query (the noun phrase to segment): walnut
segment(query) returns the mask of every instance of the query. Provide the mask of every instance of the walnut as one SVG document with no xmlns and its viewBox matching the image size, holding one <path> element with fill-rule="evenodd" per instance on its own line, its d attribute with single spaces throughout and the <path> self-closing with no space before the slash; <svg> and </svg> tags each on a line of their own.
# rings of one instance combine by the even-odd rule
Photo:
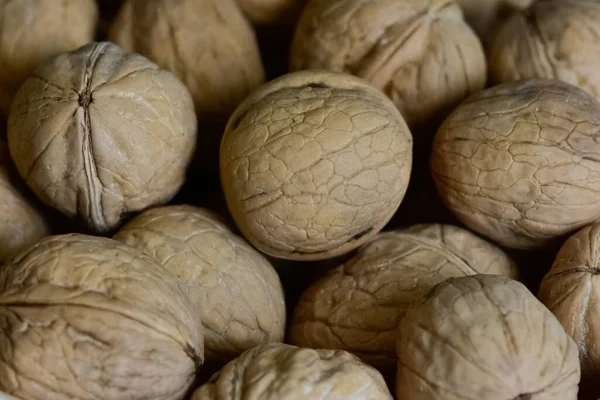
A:
<svg viewBox="0 0 600 400">
<path fill-rule="evenodd" d="M 405 194 L 412 165 L 412 136 L 402 117 L 387 98 L 362 80 L 346 74 L 328 72 L 304 71 L 283 76 L 263 86 L 246 99 L 231 116 L 222 141 L 220 159 L 222 184 L 228 207 L 237 225 L 248 240 L 261 251 L 279 258 L 299 260 L 327 259 L 347 252 L 361 245 L 383 228 L 396 211 Z"/>
<path fill-rule="evenodd" d="M 432 118 L 443 117 L 458 103 L 469 94 L 484 88 L 486 81 L 486 62 L 482 46 L 477 36 L 463 19 L 462 11 L 453 0 L 313 0 L 306 7 L 299 21 L 293 42 L 290 63 L 292 70 L 309 69 L 324 69 L 347 72 L 366 79 L 392 99 L 410 126 L 421 125 Z"/>
<path fill-rule="evenodd" d="M 432 290 L 424 301 L 408 310 L 400 323 L 397 345 L 398 358 L 397 395 L 399 399 L 418 400 L 460 400 L 475 399 L 498 400 L 576 400 L 580 375 L 577 347 L 554 316 L 519 282 L 497 275 L 476 275 L 449 279 Z"/>
<path fill-rule="evenodd" d="M 237 0 L 237 2 L 242 9 L 253 22 L 263 25 L 268 24 L 279 24 L 292 22 L 294 20 L 294 16 L 301 12 L 302 8 L 308 0 Z"/>
<path fill-rule="evenodd" d="M 33 190 L 44 202 L 71 217 L 79 216 L 94 232 L 103 233 L 118 227 L 123 214 L 138 211 L 150 206 L 167 202 L 175 195 L 184 181 L 186 169 L 195 148 L 197 122 L 191 97 L 184 85 L 171 73 L 160 69 L 142 56 L 125 52 L 114 44 L 104 42 L 87 45 L 75 51 L 60 55 L 40 65 L 17 93 L 8 119 L 8 139 L 11 154 L 19 172 Z"/>
<path fill-rule="evenodd" d="M 115 240 L 76 234 L 47 237 L 0 270 L 0 390 L 25 399 L 183 399 L 195 379 L 195 371 L 203 362 L 203 341 L 202 326 L 187 298 L 171 275 L 148 256 Z"/>
</svg>

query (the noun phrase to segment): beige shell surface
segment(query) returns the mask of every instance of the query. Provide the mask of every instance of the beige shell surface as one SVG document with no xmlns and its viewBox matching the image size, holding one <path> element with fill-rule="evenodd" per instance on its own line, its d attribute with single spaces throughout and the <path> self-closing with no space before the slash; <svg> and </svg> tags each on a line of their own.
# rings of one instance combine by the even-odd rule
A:
<svg viewBox="0 0 600 400">
<path fill-rule="evenodd" d="M 359 359 L 344 351 L 336 350 L 317 350 L 297 347 L 279 343 L 273 343 L 258 346 L 245 352 L 239 357 L 228 364 L 205 384 L 195 391 L 190 400 L 313 400 L 317 399 L 338 400 L 360 399 L 365 400 L 393 400 L 380 373 L 368 365 L 361 363 Z"/>
<path fill-rule="evenodd" d="M 428 224 L 414 226 L 407 229 L 381 233 L 360 249 L 355 256 L 309 287 L 298 302 L 290 329 L 290 342 L 295 345 L 316 348 L 336 348 L 349 351 L 376 367 L 394 369 L 397 361 L 395 348 L 398 322 L 412 303 L 419 301 L 437 284 L 451 277 L 459 277 L 480 273 L 499 274 L 513 278 L 517 276 L 516 266 L 503 251 L 466 230 L 452 225 Z"/>
<path fill-rule="evenodd" d="M 464 20 L 460 8 L 453 0 L 313 0 L 306 7 L 298 24 L 292 45 L 290 65 L 292 70 L 311 69 L 323 69 L 350 73 L 367 80 L 391 98 L 410 126 L 428 122 L 432 118 L 442 117 L 469 94 L 484 88 L 487 76 L 485 55 L 479 39 Z"/>
<path fill-rule="evenodd" d="M 26 399 L 55 400 L 80 399 L 183 399 L 195 378 L 195 372 L 204 360 L 202 326 L 187 298 L 171 275 L 148 256 L 115 240 L 75 234 L 45 238 L 0 270 L 0 390 Z"/>
<path fill-rule="evenodd" d="M 172 73 L 162 70 L 142 56 L 125 52 L 114 44 L 104 42 L 90 44 L 76 51 L 63 54 L 40 65 L 17 93 L 8 119 L 8 139 L 11 155 L 20 174 L 42 200 L 70 217 L 79 217 L 94 231 L 103 233 L 118 227 L 123 214 L 141 210 L 150 206 L 168 202 L 177 192 L 184 182 L 186 170 L 195 149 L 197 122 L 191 97 L 187 89 Z"/>
<path fill-rule="evenodd" d="M 126 0 L 110 29 L 109 39 L 129 51 L 140 53 L 160 66 L 175 73 L 188 87 L 194 99 L 197 113 L 201 116 L 227 116 L 254 89 L 264 81 L 264 72 L 254 31 L 234 0 Z"/>
<path fill-rule="evenodd" d="M 221 181 L 228 207 L 237 225 L 246 238 L 261 251 L 279 258 L 302 260 L 327 259 L 354 249 L 376 234 L 393 216 L 406 192 L 412 166 L 412 136 L 402 117 L 387 98 L 362 80 L 346 74 L 314 71 L 304 71 L 285 75 L 263 86 L 246 99 L 231 116 L 222 141 L 220 157 Z"/>
<path fill-rule="evenodd" d="M 74 50 L 94 40 L 99 16 L 98 7 L 95 0 L 0 0 L 0 69 L 0 110 L 3 114 L 7 115 L 13 97 L 21 85 L 34 70 L 38 64 L 49 58 L 68 51 Z"/>
<path fill-rule="evenodd" d="M 302 8 L 309 0 L 236 0 L 239 5 L 251 21 L 261 25 L 279 25 L 287 23 L 293 23 L 297 15 L 301 12 Z"/>
<path fill-rule="evenodd" d="M 466 400 L 475 399 L 498 400 L 577 400 L 580 369 L 576 345 L 549 310 L 522 284 L 508 278 L 495 275 L 476 275 L 446 280 L 432 290 L 426 300 L 410 309 L 400 323 L 397 345 L 398 358 L 397 395 L 402 400 Z"/>
<path fill-rule="evenodd" d="M 507 247 L 527 249 L 540 248 L 554 243 L 557 239 L 593 221 L 600 216 L 600 105 L 582 90 L 559 81 L 532 80 L 504 84 L 488 89 L 470 97 L 455 110 L 438 130 L 433 146 L 431 165 L 436 186 L 446 204 L 466 226 Z"/>
<path fill-rule="evenodd" d="M 230 231 L 219 216 L 208 210 L 190 206 L 168 206 L 145 211 L 123 227 L 113 238 L 136 248 L 153 257 L 176 277 L 191 302 L 196 314 L 201 316 L 205 334 L 204 344 L 207 361 L 229 361 L 248 349 L 263 343 L 283 341 L 285 331 L 286 313 L 283 289 L 276 271 L 265 258 L 242 239 Z"/>
<path fill-rule="evenodd" d="M 503 23 L 505 19 L 509 17 L 514 13 L 524 10 L 531 6 L 535 0 L 456 0 L 463 11 L 465 19 L 473 28 L 485 43 L 494 36 L 499 26 Z"/>
</svg>

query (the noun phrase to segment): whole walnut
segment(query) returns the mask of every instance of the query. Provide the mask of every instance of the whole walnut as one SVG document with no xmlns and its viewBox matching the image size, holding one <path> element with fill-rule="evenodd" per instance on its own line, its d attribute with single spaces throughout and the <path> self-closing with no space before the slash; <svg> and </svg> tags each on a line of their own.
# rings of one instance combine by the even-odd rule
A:
<svg viewBox="0 0 600 400">
<path fill-rule="evenodd" d="M 33 190 L 44 202 L 71 217 L 79 216 L 94 232 L 103 233 L 117 227 L 124 214 L 141 210 L 150 206 L 168 202 L 177 192 L 184 182 L 186 169 L 195 148 L 197 123 L 191 96 L 183 84 L 171 73 L 160 69 L 141 55 L 125 52 L 114 44 L 104 42 L 87 45 L 73 52 L 65 53 L 40 65 L 17 93 L 8 120 L 8 139 L 11 155 L 19 172 Z"/>
<path fill-rule="evenodd" d="M 188 87 L 193 97 L 197 112 L 200 116 L 221 117 L 225 119 L 250 92 L 264 81 L 264 72 L 254 31 L 234 0 L 126 0 L 110 29 L 109 39 L 128 51 L 140 53 L 160 66 L 175 73 Z"/>
<path fill-rule="evenodd" d="M 123 227 L 113 238 L 134 247 L 155 258 L 175 276 L 190 300 L 196 315 L 200 315 L 204 329 L 204 345 L 207 361 L 229 361 L 248 349 L 263 343 L 284 340 L 286 313 L 283 290 L 277 273 L 264 257 L 229 229 L 218 215 L 205 209 L 182 205 L 150 209 L 144 212 Z"/>
<path fill-rule="evenodd" d="M 531 78 L 559 79 L 583 89 L 600 101 L 600 73 L 597 69 L 600 49 L 600 33 L 596 28 L 600 22 L 600 2 L 592 0 L 538 0 L 527 11 L 514 15 L 504 23 L 496 33 L 490 44 L 488 59 L 490 79 L 498 83 Z"/>
<path fill-rule="evenodd" d="M 246 238 L 258 249 L 275 257 L 294 260 L 321 260 L 343 254 L 361 245 L 383 228 L 396 211 L 406 192 L 412 165 L 412 136 L 403 118 L 385 96 L 359 78 L 340 73 L 313 71 L 303 71 L 282 76 L 259 88 L 240 105 L 229 119 L 222 142 L 220 156 L 221 179 L 227 205 L 237 225 Z"/>
<path fill-rule="evenodd" d="M 360 399 L 365 400 L 393 400 L 380 373 L 345 351 L 337 350 L 319 350 L 297 347 L 280 343 L 271 343 L 258 346 L 244 352 L 241 356 L 227 364 L 223 369 L 215 374 L 209 381 L 194 392 L 191 400 L 311 400 L 317 399 L 336 400 Z"/>
<path fill-rule="evenodd" d="M 175 279 L 151 258 L 132 248 L 114 240 L 77 234 L 47 237 L 0 269 L 0 390 L 25 399 L 183 399 L 194 382 L 196 369 L 203 363 L 203 333 L 200 321 Z"/>
<path fill-rule="evenodd" d="M 311 0 L 305 9 L 298 24 L 292 45 L 290 66 L 292 70 L 311 69 L 325 69 L 350 73 L 366 79 L 392 99 L 410 126 L 420 125 L 434 118 L 444 117 L 457 104 L 470 93 L 483 89 L 486 83 L 486 60 L 480 40 L 464 20 L 460 7 L 452 0 Z"/>
<path fill-rule="evenodd" d="M 294 16 L 301 12 L 301 9 L 308 0 L 238 0 L 236 1 L 251 21 L 262 25 L 265 24 L 274 24 L 279 25 L 283 23 L 288 23 L 294 20 Z"/>
<path fill-rule="evenodd" d="M 600 105 L 584 91 L 559 81 L 541 80 L 530 80 L 504 84 L 482 91 L 466 100 L 451 114 L 438 131 L 434 141 L 431 162 L 434 180 L 444 202 L 466 226 L 505 246 L 524 249 L 540 248 L 552 244 L 559 238 L 593 221 L 600 216 Z"/>
<path fill-rule="evenodd" d="M 386 372 L 395 368 L 397 361 L 395 348 L 397 323 L 411 304 L 424 298 L 431 288 L 448 278 L 482 273 L 499 274 L 516 278 L 515 264 L 498 248 L 474 235 L 467 230 L 450 225 L 429 224 L 413 226 L 407 229 L 381 233 L 360 249 L 356 255 L 315 283 L 304 292 L 296 307 L 290 330 L 290 340 L 292 344 L 315 348 L 333 348 L 347 350 L 358 356 L 364 361 Z"/>
<path fill-rule="evenodd" d="M 94 40 L 99 17 L 98 7 L 95 0 L 74 0 L 68 1 L 46 0 L 0 0 L 0 112 L 7 115 L 13 97 L 21 85 L 33 72 L 39 63 L 64 52 L 74 50 Z"/>
<path fill-rule="evenodd" d="M 397 345 L 398 358 L 397 395 L 399 399 L 414 400 L 464 400 L 475 399 L 498 400 L 577 400 L 580 371 L 576 345 L 556 319 L 520 282 L 496 275 L 476 275 L 449 279 L 434 288 L 423 302 L 409 309 L 400 323 Z"/>
</svg>

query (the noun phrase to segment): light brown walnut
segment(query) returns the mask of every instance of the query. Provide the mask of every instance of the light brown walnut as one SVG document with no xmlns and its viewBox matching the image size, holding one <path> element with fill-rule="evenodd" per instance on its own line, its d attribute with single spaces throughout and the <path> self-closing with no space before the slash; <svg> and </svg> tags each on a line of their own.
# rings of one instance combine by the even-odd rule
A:
<svg viewBox="0 0 600 400">
<path fill-rule="evenodd" d="M 252 22 L 262 25 L 278 25 L 292 23 L 297 15 L 302 11 L 302 8 L 308 0 L 236 0 L 239 5 Z"/>
<path fill-rule="evenodd" d="M 0 269 L 0 390 L 27 400 L 165 399 L 183 399 L 194 382 L 196 371 L 203 363 L 203 332 L 200 320 L 193 310 L 187 298 L 172 275 L 148 256 L 115 240 L 76 234 L 47 237 Z"/>
<path fill-rule="evenodd" d="M 400 323 L 397 345 L 398 358 L 397 397 L 404 400 L 577 400 L 580 371 L 576 345 L 549 310 L 521 283 L 502 276 L 492 275 L 477 275 L 449 279 L 434 288 L 423 302 L 409 309 Z"/>
<path fill-rule="evenodd" d="M 231 116 L 222 141 L 220 157 L 221 181 L 228 207 L 237 225 L 246 238 L 261 251 L 279 258 L 301 260 L 327 259 L 347 252 L 359 246 L 383 228 L 396 211 L 406 192 L 412 165 L 412 136 L 402 117 L 386 97 L 361 79 L 345 74 L 329 72 L 305 71 L 283 76 L 263 86 L 246 99 Z"/>
</svg>

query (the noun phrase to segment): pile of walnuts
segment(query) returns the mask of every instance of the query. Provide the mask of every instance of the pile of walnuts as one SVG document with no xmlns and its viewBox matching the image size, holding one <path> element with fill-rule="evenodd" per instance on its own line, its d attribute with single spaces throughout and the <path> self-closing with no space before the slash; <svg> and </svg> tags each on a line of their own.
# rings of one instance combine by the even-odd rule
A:
<svg viewBox="0 0 600 400">
<path fill-rule="evenodd" d="M 600 396 L 600 161 L 600 0 L 0 0 L 0 261 L 0 400 L 597 400 Z"/>
</svg>

